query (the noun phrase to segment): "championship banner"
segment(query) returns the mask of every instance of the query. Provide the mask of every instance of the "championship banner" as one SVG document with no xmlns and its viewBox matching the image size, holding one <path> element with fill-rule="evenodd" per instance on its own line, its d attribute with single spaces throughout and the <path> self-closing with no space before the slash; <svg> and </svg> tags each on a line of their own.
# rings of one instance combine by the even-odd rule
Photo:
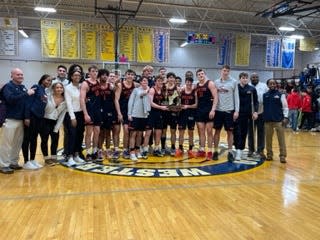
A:
<svg viewBox="0 0 320 240">
<path fill-rule="evenodd" d="M 97 26 L 96 24 L 88 23 L 81 23 L 81 58 L 83 59 L 92 60 L 96 60 L 97 56 Z"/>
<path fill-rule="evenodd" d="M 72 59 L 79 59 L 79 24 L 78 22 L 70 21 L 61 21 L 61 58 Z"/>
<path fill-rule="evenodd" d="M 266 63 L 265 63 L 267 68 L 280 68 L 281 66 L 281 38 L 279 37 L 273 36 L 269 36 L 267 37 L 266 56 Z"/>
<path fill-rule="evenodd" d="M 153 60 L 153 29 L 149 27 L 137 27 L 137 62 L 152 62 Z"/>
<path fill-rule="evenodd" d="M 218 49 L 217 56 L 217 64 L 222 66 L 225 65 L 230 65 L 231 63 L 231 47 L 232 35 L 228 34 L 230 35 L 223 35 L 219 36 L 220 45 Z"/>
<path fill-rule="evenodd" d="M 316 46 L 316 39 L 312 38 L 304 38 L 306 39 L 302 39 L 298 42 L 300 42 L 299 50 L 302 51 L 314 51 L 314 50 Z"/>
<path fill-rule="evenodd" d="M 289 69 L 294 68 L 295 49 L 295 47 L 296 39 L 287 38 L 283 38 L 282 43 L 282 68 L 286 68 Z"/>
<path fill-rule="evenodd" d="M 41 22 L 41 38 L 42 56 L 48 58 L 56 58 L 60 57 L 60 20 L 46 19 L 42 19 Z"/>
<path fill-rule="evenodd" d="M 115 56 L 115 37 L 114 33 L 112 29 L 109 25 L 100 25 L 100 60 L 105 61 L 112 61 L 112 62 L 116 61 Z"/>
<path fill-rule="evenodd" d="M 250 54 L 251 36 L 252 35 L 244 34 L 237 34 L 236 37 L 236 44 L 235 61 L 235 65 L 238 66 L 249 66 Z"/>
<path fill-rule="evenodd" d="M 133 26 L 123 26 L 120 31 L 119 35 L 120 45 L 119 55 L 124 55 L 128 60 L 129 61 L 135 61 L 135 27 Z"/>
<path fill-rule="evenodd" d="M 154 62 L 159 63 L 167 63 L 169 60 L 169 51 L 170 35 L 170 31 L 169 29 L 159 28 L 155 28 L 154 31 L 153 35 L 154 39 L 153 41 L 154 43 Z"/>
<path fill-rule="evenodd" d="M 0 18 L 0 55 L 12 56 L 16 56 L 17 55 L 18 43 L 17 41 L 18 39 L 17 35 L 18 31 L 18 19 L 16 18 Z"/>
</svg>

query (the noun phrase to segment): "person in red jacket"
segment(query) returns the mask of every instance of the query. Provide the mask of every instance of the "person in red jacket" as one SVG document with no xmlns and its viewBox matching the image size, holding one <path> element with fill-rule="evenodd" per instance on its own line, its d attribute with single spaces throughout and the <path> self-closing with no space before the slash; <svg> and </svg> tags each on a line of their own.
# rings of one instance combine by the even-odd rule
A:
<svg viewBox="0 0 320 240">
<path fill-rule="evenodd" d="M 299 127 L 301 130 L 305 122 L 305 120 L 307 120 L 307 124 L 306 128 L 307 130 L 311 130 L 312 126 L 311 123 L 312 125 L 312 102 L 311 97 L 307 92 L 305 89 L 301 91 L 302 97 L 302 104 L 301 109 L 302 115 L 301 122 Z"/>
<path fill-rule="evenodd" d="M 293 131 L 297 131 L 298 119 L 298 112 L 301 107 L 302 102 L 301 101 L 301 97 L 299 93 L 297 88 L 293 88 L 291 91 L 291 92 L 287 97 L 287 101 L 289 110 L 289 114 L 288 117 Z"/>
</svg>

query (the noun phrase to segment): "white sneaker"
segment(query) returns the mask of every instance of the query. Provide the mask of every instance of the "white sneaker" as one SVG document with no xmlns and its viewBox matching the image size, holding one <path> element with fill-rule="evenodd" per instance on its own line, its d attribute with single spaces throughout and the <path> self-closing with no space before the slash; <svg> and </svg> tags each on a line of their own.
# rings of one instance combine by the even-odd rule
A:
<svg viewBox="0 0 320 240">
<path fill-rule="evenodd" d="M 139 160 L 138 159 L 135 154 L 136 153 L 131 153 L 130 156 L 130 160 L 135 161 Z"/>
<path fill-rule="evenodd" d="M 136 155 L 136 156 L 138 159 L 142 159 L 142 157 L 141 152 L 137 152 Z"/>
<path fill-rule="evenodd" d="M 242 154 L 242 150 L 238 149 L 237 148 L 236 153 L 235 160 L 239 160 L 237 161 L 241 160 Z"/>
<path fill-rule="evenodd" d="M 86 162 L 81 158 L 79 156 L 75 156 L 73 159 L 76 163 L 83 164 Z"/>
<path fill-rule="evenodd" d="M 30 161 L 34 166 L 38 168 L 42 168 L 44 166 L 42 165 L 38 162 L 35 160 L 30 160 Z"/>
<path fill-rule="evenodd" d="M 67 166 L 71 167 L 76 165 L 78 164 L 74 161 L 73 157 L 69 157 L 67 162 Z"/>
<path fill-rule="evenodd" d="M 31 161 L 26 161 L 28 162 L 23 165 L 23 169 L 31 170 L 35 170 L 39 169 L 39 168 L 32 164 Z"/>
</svg>

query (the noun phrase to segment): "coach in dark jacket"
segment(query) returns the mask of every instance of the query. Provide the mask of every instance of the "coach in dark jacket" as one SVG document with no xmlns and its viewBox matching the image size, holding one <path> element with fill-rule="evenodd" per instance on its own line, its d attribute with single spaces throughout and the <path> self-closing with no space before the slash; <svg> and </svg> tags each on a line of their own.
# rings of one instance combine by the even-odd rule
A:
<svg viewBox="0 0 320 240">
<path fill-rule="evenodd" d="M 6 115 L 6 119 L 5 123 L 2 128 L 0 135 L 0 173 L 8 174 L 12 173 L 17 170 L 22 168 L 18 165 L 19 155 L 23 139 L 23 130 L 25 115 L 26 106 L 26 102 L 28 97 L 34 94 L 34 89 L 27 89 L 22 83 L 24 79 L 22 70 L 17 68 L 16 68 L 11 71 L 11 76 L 12 80 L 4 86 L 3 92 L 3 96 L 6 103 L 7 110 Z"/>
</svg>

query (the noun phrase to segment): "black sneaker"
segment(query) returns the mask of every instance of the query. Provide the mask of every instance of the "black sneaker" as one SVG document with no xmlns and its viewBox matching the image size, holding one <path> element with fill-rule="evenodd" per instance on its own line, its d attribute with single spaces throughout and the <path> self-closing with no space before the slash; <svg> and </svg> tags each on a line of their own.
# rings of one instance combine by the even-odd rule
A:
<svg viewBox="0 0 320 240">
<path fill-rule="evenodd" d="M 264 160 L 266 160 L 267 156 L 266 158 L 266 155 L 262 152 L 259 153 L 261 159 Z"/>
<path fill-rule="evenodd" d="M 164 156 L 161 152 L 160 150 L 155 150 L 153 153 L 154 156 L 159 157 L 163 157 Z"/>
<path fill-rule="evenodd" d="M 96 161 L 98 158 L 98 152 L 96 152 L 91 155 L 93 161 Z"/>
<path fill-rule="evenodd" d="M 265 160 L 268 161 L 273 161 L 273 157 L 271 156 L 267 156 Z"/>
<path fill-rule="evenodd" d="M 233 154 L 230 152 L 229 151 L 227 156 L 228 162 L 233 162 L 235 160 Z"/>
<path fill-rule="evenodd" d="M 218 155 L 219 155 L 217 151 L 214 151 L 213 153 L 212 160 L 218 160 Z"/>
<path fill-rule="evenodd" d="M 21 170 L 22 168 L 20 165 L 16 164 L 10 164 L 9 168 L 10 168 L 14 170 Z"/>
<path fill-rule="evenodd" d="M 93 160 L 92 155 L 93 154 L 87 154 L 85 160 L 87 162 L 89 162 Z"/>
<path fill-rule="evenodd" d="M 147 159 L 148 157 L 148 152 L 147 151 L 143 151 L 141 154 L 141 155 L 143 159 Z"/>
<path fill-rule="evenodd" d="M 0 173 L 7 174 L 13 174 L 14 172 L 14 170 L 9 167 L 1 167 L 0 169 Z"/>
<path fill-rule="evenodd" d="M 286 161 L 285 157 L 280 157 L 280 162 L 282 163 L 286 163 Z"/>
</svg>

